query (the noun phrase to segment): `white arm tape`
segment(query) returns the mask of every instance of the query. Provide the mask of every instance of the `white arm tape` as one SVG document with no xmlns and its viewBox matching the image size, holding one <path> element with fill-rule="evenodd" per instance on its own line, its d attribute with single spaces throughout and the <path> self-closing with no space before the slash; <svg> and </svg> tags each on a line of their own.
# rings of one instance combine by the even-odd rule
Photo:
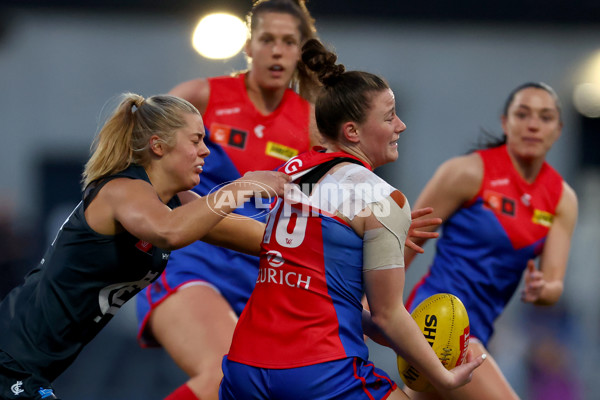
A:
<svg viewBox="0 0 600 400">
<path fill-rule="evenodd" d="M 404 267 L 403 253 L 402 249 L 398 244 L 396 237 L 389 231 L 385 228 L 377 228 L 365 232 L 363 238 L 363 271 L 379 270 L 386 269 L 399 268 Z"/>
<path fill-rule="evenodd" d="M 363 270 L 367 271 L 371 270 L 404 267 L 404 246 L 411 222 L 410 212 L 410 208 L 403 194 L 396 190 L 395 192 L 380 201 L 374 202 L 368 205 L 373 214 L 384 227 L 366 231 L 363 237 Z"/>
</svg>

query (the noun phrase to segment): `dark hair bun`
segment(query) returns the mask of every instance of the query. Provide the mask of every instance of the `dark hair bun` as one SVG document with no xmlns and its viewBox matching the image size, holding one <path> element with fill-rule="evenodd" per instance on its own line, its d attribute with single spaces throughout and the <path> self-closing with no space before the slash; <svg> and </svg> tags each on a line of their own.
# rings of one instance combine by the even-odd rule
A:
<svg viewBox="0 0 600 400">
<path fill-rule="evenodd" d="M 345 67 L 341 64 L 336 64 L 337 56 L 333 53 L 327 50 L 319 40 L 315 39 L 309 39 L 304 45 L 302 49 L 302 61 L 308 68 L 316 73 L 320 82 L 326 86 L 331 86 L 340 80 L 341 75 L 345 72 Z"/>
</svg>

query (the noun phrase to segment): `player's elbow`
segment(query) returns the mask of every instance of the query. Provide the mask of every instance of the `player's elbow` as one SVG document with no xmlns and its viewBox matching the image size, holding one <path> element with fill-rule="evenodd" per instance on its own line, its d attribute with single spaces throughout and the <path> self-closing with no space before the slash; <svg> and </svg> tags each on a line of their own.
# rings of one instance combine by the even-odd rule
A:
<svg viewBox="0 0 600 400">
<path fill-rule="evenodd" d="M 381 309 L 377 310 L 371 310 L 371 319 L 373 324 L 382 332 L 390 332 L 396 324 L 397 317 L 395 312 L 390 309 Z"/>
<path fill-rule="evenodd" d="M 543 290 L 539 299 L 533 303 L 536 305 L 543 306 L 549 306 L 553 305 L 559 301 L 564 289 L 564 285 L 562 280 L 554 280 L 556 281 L 547 282 Z"/>
<path fill-rule="evenodd" d="M 192 242 L 190 239 L 189 235 L 187 235 L 179 229 L 170 229 L 166 228 L 156 232 L 156 238 L 153 244 L 160 248 L 164 250 L 171 251 L 179 249 L 186 246 Z"/>
</svg>

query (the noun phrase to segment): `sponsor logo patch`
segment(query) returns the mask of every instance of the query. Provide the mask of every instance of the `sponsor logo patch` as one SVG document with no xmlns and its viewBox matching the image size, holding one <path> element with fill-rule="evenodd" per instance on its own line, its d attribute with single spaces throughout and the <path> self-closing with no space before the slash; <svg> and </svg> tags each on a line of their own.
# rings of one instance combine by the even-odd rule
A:
<svg viewBox="0 0 600 400">
<path fill-rule="evenodd" d="M 56 398 L 54 395 L 53 390 L 51 389 L 45 389 L 40 387 L 40 388 L 38 391 L 42 399 L 49 398 Z"/>
<path fill-rule="evenodd" d="M 268 140 L 265 153 L 270 156 L 286 161 L 295 156 L 300 152 L 296 149 L 277 143 Z"/>
<path fill-rule="evenodd" d="M 248 133 L 245 131 L 239 130 L 223 124 L 213 123 L 209 129 L 211 140 L 216 143 L 242 149 L 246 148 L 246 144 Z"/>
<path fill-rule="evenodd" d="M 488 208 L 496 212 L 511 216 L 515 216 L 516 212 L 516 204 L 515 200 L 507 197 L 501 194 L 491 191 L 485 191 L 483 195 L 484 205 Z"/>
<path fill-rule="evenodd" d="M 152 244 L 148 242 L 141 240 L 137 242 L 135 246 L 140 250 L 146 253 L 148 253 L 152 247 Z"/>
<path fill-rule="evenodd" d="M 535 208 L 532 218 L 532 222 L 535 224 L 541 225 L 546 227 L 550 227 L 552 225 L 553 219 L 553 214 L 552 214 L 548 212 L 536 209 Z"/>
</svg>

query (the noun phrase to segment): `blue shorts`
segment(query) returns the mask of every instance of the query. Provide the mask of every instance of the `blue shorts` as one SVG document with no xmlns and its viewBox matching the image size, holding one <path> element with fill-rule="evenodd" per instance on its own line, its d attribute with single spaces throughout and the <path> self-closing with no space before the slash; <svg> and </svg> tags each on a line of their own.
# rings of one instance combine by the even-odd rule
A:
<svg viewBox="0 0 600 400">
<path fill-rule="evenodd" d="M 224 400 L 268 399 L 277 400 L 342 400 L 375 400 L 386 399 L 397 386 L 384 371 L 377 368 L 371 363 L 355 357 L 343 359 L 301 367 L 285 369 L 270 369 L 254 367 L 231 361 L 224 357 L 222 367 L 224 375 L 219 392 L 219 399 Z"/>
<path fill-rule="evenodd" d="M 165 270 L 158 279 L 147 287 L 136 296 L 138 323 L 139 323 L 138 340 L 143 347 L 159 345 L 146 328 L 151 311 L 170 295 L 185 286 L 200 284 L 212 287 L 223 296 L 239 317 L 252 292 L 258 276 L 259 257 L 247 255 L 205 243 L 201 241 L 197 241 L 181 249 L 171 252 L 167 266 Z"/>
</svg>

